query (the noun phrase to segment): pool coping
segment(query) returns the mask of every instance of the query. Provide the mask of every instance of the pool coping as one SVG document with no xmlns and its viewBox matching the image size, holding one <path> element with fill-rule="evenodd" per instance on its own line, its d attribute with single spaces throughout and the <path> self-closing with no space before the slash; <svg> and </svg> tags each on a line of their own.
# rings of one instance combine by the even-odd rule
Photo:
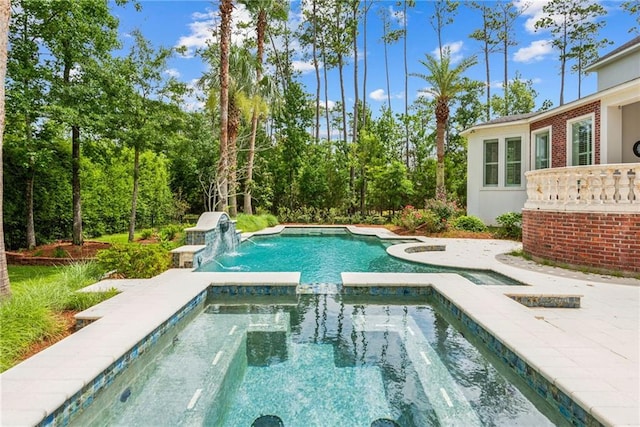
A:
<svg viewBox="0 0 640 427">
<path fill-rule="evenodd" d="M 139 281 L 124 292 L 93 308 L 95 317 L 100 319 L 60 342 L 1 374 L 0 425 L 35 425 L 46 419 L 84 387 L 88 387 L 101 373 L 209 287 L 258 285 L 289 286 L 300 278 L 298 273 L 197 273 L 183 269 L 173 269 L 153 278 Z M 400 286 L 431 287 L 538 370 L 549 380 L 604 425 L 639 425 L 640 406 L 638 397 L 640 378 L 637 360 L 630 360 L 601 345 L 564 331 L 546 320 L 538 310 L 525 307 L 503 294 L 518 292 L 513 286 L 480 287 L 455 274 L 445 273 L 343 273 L 343 286 Z M 528 284 L 540 280 L 575 288 L 579 284 L 566 278 L 551 278 L 543 273 L 526 272 L 501 264 L 493 270 Z M 505 253 L 503 244 L 492 244 L 489 251 L 475 251 L 474 269 L 481 265 L 488 269 L 487 260 L 494 262 L 496 253 Z M 459 258 L 464 258 L 458 246 L 469 246 L 468 242 L 456 240 L 446 240 L 447 251 L 457 251 Z M 418 256 L 433 258 L 436 252 L 405 253 L 404 257 L 413 261 Z M 520 287 L 522 293 L 531 293 L 534 285 Z M 381 229 L 371 229 L 365 234 L 374 235 Z M 73 359 L 84 358 L 80 367 Z M 590 295 L 586 292 L 587 302 L 593 303 Z M 479 257 L 486 262 L 478 264 Z"/>
</svg>

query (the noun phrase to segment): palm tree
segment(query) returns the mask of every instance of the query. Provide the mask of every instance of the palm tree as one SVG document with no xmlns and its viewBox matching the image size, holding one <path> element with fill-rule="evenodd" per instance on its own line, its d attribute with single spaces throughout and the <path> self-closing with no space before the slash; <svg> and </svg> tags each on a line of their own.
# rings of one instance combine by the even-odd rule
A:
<svg viewBox="0 0 640 427">
<path fill-rule="evenodd" d="M 444 49 L 440 60 L 426 53 L 426 60 L 419 60 L 427 69 L 430 74 L 411 73 L 412 76 L 421 78 L 432 86 L 423 90 L 434 97 L 436 106 L 435 112 L 436 122 L 437 163 L 436 178 L 436 199 L 441 200 L 446 200 L 446 194 L 444 172 L 444 151 L 445 131 L 450 111 L 449 104 L 464 88 L 461 76 L 469 67 L 476 64 L 476 56 L 464 59 L 452 69 L 450 49 Z"/>
<path fill-rule="evenodd" d="M 231 35 L 231 17 L 233 9 L 233 4 L 232 0 L 222 0 L 219 7 L 220 13 L 220 30 L 219 34 L 220 38 L 219 42 L 220 50 L 220 115 L 220 158 L 218 166 L 219 208 L 222 211 L 226 211 L 228 206 L 228 168 L 229 163 L 228 152 L 228 123 L 229 101 L 229 55 Z"/>
<path fill-rule="evenodd" d="M 2 147 L 5 124 L 5 79 L 7 67 L 7 53 L 10 13 L 10 1 L 4 0 L 0 4 L 0 298 L 7 297 L 11 295 L 10 283 L 7 268 L 4 240 L 3 223 L 3 208 L 2 203 L 3 195 L 2 176 L 3 172 L 2 163 Z"/>
</svg>

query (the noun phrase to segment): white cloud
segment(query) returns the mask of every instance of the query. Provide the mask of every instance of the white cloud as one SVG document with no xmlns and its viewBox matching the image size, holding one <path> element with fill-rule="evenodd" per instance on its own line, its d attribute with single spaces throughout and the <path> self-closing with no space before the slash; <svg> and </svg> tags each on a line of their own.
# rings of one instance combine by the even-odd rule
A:
<svg viewBox="0 0 640 427">
<path fill-rule="evenodd" d="M 384 89 L 377 89 L 369 93 L 369 98 L 375 101 L 385 101 L 389 99 L 404 99 L 403 92 L 400 92 L 395 94 L 391 94 L 390 96 L 386 94 Z"/>
<path fill-rule="evenodd" d="M 335 101 L 329 100 L 326 103 L 328 107 L 329 110 L 333 110 L 336 104 Z M 323 108 L 325 105 L 325 101 L 323 100 L 321 100 L 320 103 Z"/>
<path fill-rule="evenodd" d="M 182 55 L 188 58 L 193 56 L 196 49 L 205 48 L 207 44 L 215 41 L 214 31 L 219 25 L 219 10 L 208 9 L 206 12 L 196 12 L 191 15 L 193 21 L 189 25 L 190 34 L 180 37 L 176 43 L 176 47 L 184 47 L 188 50 Z M 235 45 L 240 45 L 246 38 L 255 38 L 255 32 L 252 26 L 247 24 L 251 22 L 251 15 L 243 4 L 236 3 L 232 13 L 232 32 L 231 43 Z"/>
<path fill-rule="evenodd" d="M 462 50 L 464 42 L 462 41 L 458 41 L 454 42 L 443 44 L 443 51 L 449 50 L 451 60 L 452 64 L 458 62 L 463 59 Z M 434 57 L 439 58 L 440 56 L 439 48 L 435 48 L 431 53 Z"/>
<path fill-rule="evenodd" d="M 166 70 L 163 72 L 169 76 L 169 77 L 178 78 L 179 78 L 181 74 L 180 73 L 177 69 L 173 68 L 171 68 Z"/>
<path fill-rule="evenodd" d="M 551 42 L 548 40 L 537 40 L 532 42 L 529 46 L 518 49 L 514 54 L 513 59 L 516 62 L 520 62 L 527 63 L 536 62 L 544 59 L 553 52 L 553 48 Z"/>
<path fill-rule="evenodd" d="M 292 60 L 292 66 L 295 71 L 299 71 L 302 74 L 306 74 L 315 71 L 315 66 L 314 68 L 313 62 L 309 61 L 294 60 L 293 62 Z M 319 67 L 323 66 L 321 65 L 323 64 L 319 63 Z"/>
</svg>

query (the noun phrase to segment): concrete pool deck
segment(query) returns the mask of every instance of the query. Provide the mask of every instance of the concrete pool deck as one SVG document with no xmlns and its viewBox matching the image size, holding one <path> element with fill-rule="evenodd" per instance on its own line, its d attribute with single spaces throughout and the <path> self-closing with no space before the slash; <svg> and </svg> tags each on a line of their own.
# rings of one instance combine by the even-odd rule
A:
<svg viewBox="0 0 640 427">
<path fill-rule="evenodd" d="M 478 286 L 455 274 L 343 273 L 343 286 L 403 285 L 431 286 L 516 352 L 604 425 L 640 426 L 640 280 L 570 272 L 542 266 L 504 255 L 521 246 L 517 242 L 490 240 L 420 238 L 421 242 L 395 245 L 388 250 L 391 254 L 408 260 L 461 268 L 490 269 L 519 281 L 528 286 Z M 85 387 L 133 346 L 209 286 L 257 283 L 290 286 L 299 282 L 299 273 L 197 273 L 184 269 L 173 269 L 151 279 L 139 280 L 103 281 L 91 286 L 89 290 L 119 286 L 123 293 L 84 312 L 85 317 L 99 319 L 76 333 L 0 375 L 0 426 L 36 425 Z M 530 295 L 581 295 L 581 308 L 528 308 L 507 296 L 519 293 Z M 445 245 L 445 251 L 405 252 L 406 247 L 425 245 Z M 357 233 L 393 237 L 385 228 L 357 228 Z"/>
</svg>

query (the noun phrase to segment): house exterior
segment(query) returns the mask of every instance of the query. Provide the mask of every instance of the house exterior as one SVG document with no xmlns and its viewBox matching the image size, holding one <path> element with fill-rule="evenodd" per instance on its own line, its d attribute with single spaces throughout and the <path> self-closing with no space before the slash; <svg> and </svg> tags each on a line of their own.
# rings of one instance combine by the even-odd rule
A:
<svg viewBox="0 0 640 427">
<path fill-rule="evenodd" d="M 479 217 L 487 224 L 495 224 L 497 216 L 507 212 L 522 212 L 523 250 L 534 258 L 547 259 L 570 265 L 594 267 L 598 269 L 640 273 L 640 196 L 640 36 L 600 58 L 586 70 L 598 73 L 596 93 L 548 111 L 501 118 L 477 125 L 463 132 L 468 141 L 467 214 Z"/>
<path fill-rule="evenodd" d="M 467 214 L 479 217 L 487 224 L 495 224 L 497 216 L 507 212 L 520 212 L 527 201 L 527 182 L 525 174 L 529 171 L 551 168 L 640 162 L 640 153 L 634 154 L 634 146 L 640 139 L 640 37 L 636 37 L 598 60 L 586 70 L 598 74 L 597 93 L 547 111 L 506 117 L 476 125 L 462 132 L 468 138 Z"/>
</svg>

